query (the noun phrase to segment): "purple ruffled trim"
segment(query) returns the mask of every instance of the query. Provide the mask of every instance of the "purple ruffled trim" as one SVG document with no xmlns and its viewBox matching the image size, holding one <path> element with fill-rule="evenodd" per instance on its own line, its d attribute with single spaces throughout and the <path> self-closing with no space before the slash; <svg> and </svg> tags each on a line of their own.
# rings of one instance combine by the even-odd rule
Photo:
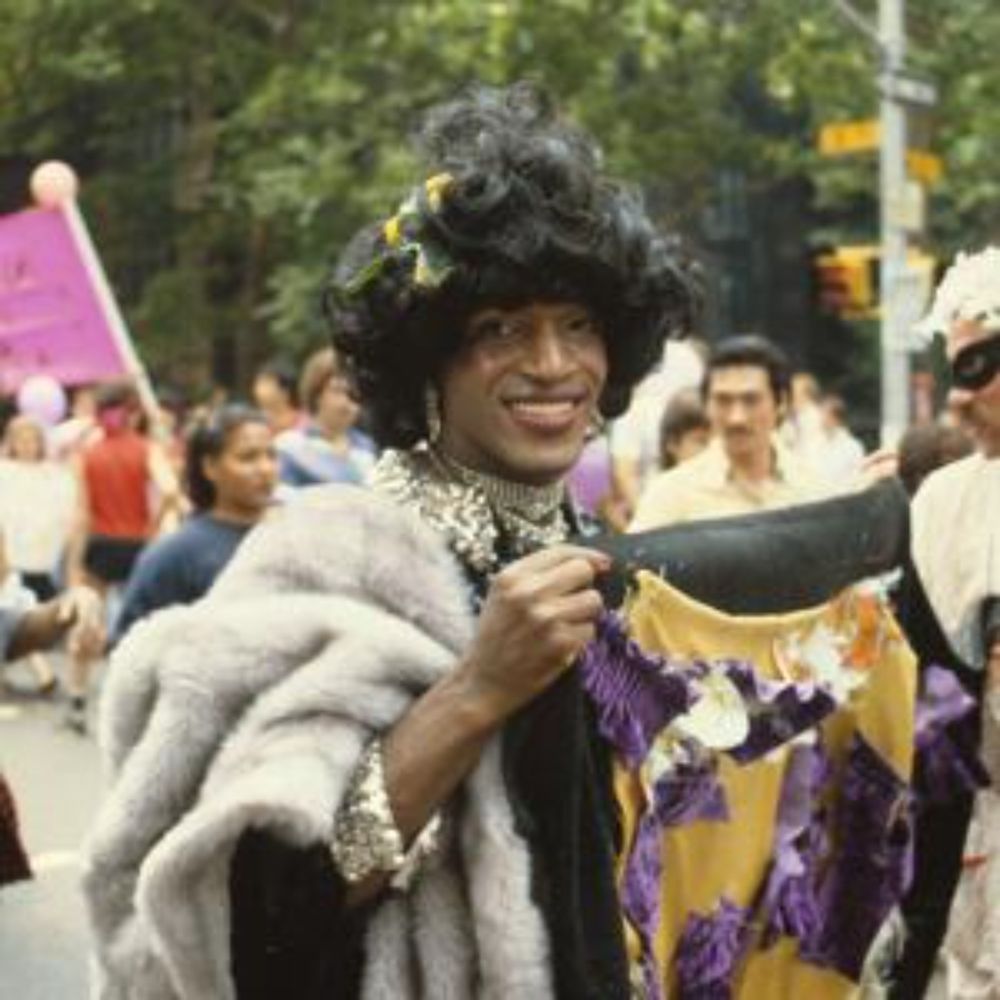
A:
<svg viewBox="0 0 1000 1000">
<path fill-rule="evenodd" d="M 679 764 L 654 785 L 652 806 L 640 817 L 631 851 L 626 862 L 622 888 L 622 909 L 642 941 L 642 964 L 647 996 L 652 1000 L 660 996 L 659 976 L 653 957 L 653 940 L 660 923 L 660 895 L 663 860 L 662 849 L 663 829 L 700 820 L 727 820 L 729 816 L 725 795 L 715 773 L 714 760 L 691 747 L 689 759 Z"/>
<path fill-rule="evenodd" d="M 599 730 L 633 770 L 643 764 L 657 736 L 677 717 L 690 709 L 700 696 L 698 684 L 712 669 L 721 669 L 742 695 L 750 720 L 749 735 L 742 745 L 727 752 L 741 764 L 751 762 L 815 725 L 837 707 L 831 695 L 814 685 L 800 685 L 761 678 L 749 663 L 733 660 L 712 664 L 702 661 L 674 661 L 648 654 L 629 638 L 620 618 L 606 613 L 598 624 L 597 636 L 580 657 L 582 684 L 595 706 Z M 728 820 L 724 792 L 716 776 L 713 756 L 688 739 L 678 747 L 678 762 L 654 785 L 652 800 L 639 818 L 634 842 L 625 865 L 622 890 L 623 910 L 642 941 L 642 963 L 649 996 L 654 1000 L 661 995 L 651 948 L 659 923 L 662 868 L 662 833 L 665 828 L 699 820 Z M 796 906 L 794 882 L 775 898 L 777 918 L 807 929 L 813 925 L 803 916 L 804 904 Z M 722 996 L 729 993 L 699 993 Z"/>
<path fill-rule="evenodd" d="M 745 742 L 727 753 L 740 764 L 750 763 L 818 724 L 838 707 L 830 693 L 814 684 L 799 684 L 762 678 L 750 664 L 740 661 L 727 661 L 724 668 L 727 676 L 742 695 L 750 716 L 750 730 Z"/>
<path fill-rule="evenodd" d="M 768 947 L 780 936 L 791 936 L 803 941 L 813 938 L 819 930 L 821 915 L 817 892 L 818 874 L 817 867 L 826 845 L 823 810 L 820 804 L 820 792 L 830 773 L 829 763 L 820 745 L 793 747 L 784 779 L 778 808 L 775 835 L 774 860 L 762 893 L 761 911 L 765 923 L 762 939 L 763 946 Z"/>
<path fill-rule="evenodd" d="M 694 749 L 692 744 L 687 744 L 691 749 L 691 757 L 686 761 L 677 764 L 672 770 L 657 781 L 653 790 L 652 812 L 662 829 L 696 821 L 725 821 L 730 818 L 724 791 L 718 780 L 713 758 Z"/>
<path fill-rule="evenodd" d="M 630 768 L 641 764 L 658 734 L 674 719 L 690 709 L 700 697 L 696 682 L 708 674 L 713 666 L 703 661 L 673 661 L 644 652 L 627 634 L 618 616 L 608 613 L 599 621 L 596 639 L 587 646 L 580 658 L 583 686 L 597 708 L 597 722 L 602 735 L 619 751 Z M 750 730 L 746 741 L 727 752 L 740 764 L 750 763 L 812 727 L 838 707 L 828 691 L 814 685 L 764 679 L 749 662 L 730 660 L 716 663 L 741 694 L 750 717 Z"/>
<path fill-rule="evenodd" d="M 723 897 L 713 913 L 707 916 L 689 915 L 679 942 L 675 960 L 680 995 L 687 1000 L 729 1000 L 732 994 L 731 982 L 746 945 L 749 911 Z"/>
<path fill-rule="evenodd" d="M 915 725 L 916 743 L 919 749 L 933 742 L 944 727 L 972 713 L 976 705 L 975 700 L 964 689 L 953 672 L 933 664 L 926 668 L 923 675 L 923 690 L 917 702 Z"/>
<path fill-rule="evenodd" d="M 916 721 L 917 760 L 915 770 L 915 787 L 919 803 L 947 803 L 959 795 L 971 793 L 989 784 L 989 776 L 979 759 L 976 748 L 975 700 L 966 692 L 952 672 L 932 664 L 924 672 L 923 690 L 917 704 Z"/>
<path fill-rule="evenodd" d="M 659 923 L 662 857 L 661 850 L 661 828 L 654 815 L 647 812 L 640 818 L 633 846 L 625 870 L 622 889 L 622 903 L 623 911 L 638 934 L 642 945 L 642 964 L 648 1000 L 659 1000 L 661 991 L 652 951 L 652 942 Z"/>
<path fill-rule="evenodd" d="M 698 698 L 690 679 L 682 669 L 661 657 L 649 655 L 628 637 L 617 615 L 605 614 L 599 623 L 595 640 L 586 647 L 580 659 L 583 686 L 597 708 L 597 721 L 600 732 L 621 754 L 629 767 L 637 767 L 645 759 L 656 736 L 676 717 L 689 709 Z"/>
<path fill-rule="evenodd" d="M 713 758 L 685 743 L 688 756 L 654 785 L 651 806 L 639 819 L 634 842 L 625 867 L 622 892 L 623 911 L 639 935 L 642 945 L 642 963 L 648 998 L 655 1000 L 660 996 L 658 974 L 652 955 L 653 940 L 659 925 L 662 866 L 662 833 L 665 828 L 699 820 L 727 820 L 729 815 L 723 790 L 716 777 Z"/>
<path fill-rule="evenodd" d="M 801 954 L 806 961 L 832 968 L 857 982 L 870 946 L 888 914 L 904 895 L 911 875 L 912 803 L 908 787 L 857 732 L 849 751 L 836 812 L 836 859 L 828 870 L 821 887 L 819 901 L 822 923 L 817 932 L 802 944 Z"/>
</svg>

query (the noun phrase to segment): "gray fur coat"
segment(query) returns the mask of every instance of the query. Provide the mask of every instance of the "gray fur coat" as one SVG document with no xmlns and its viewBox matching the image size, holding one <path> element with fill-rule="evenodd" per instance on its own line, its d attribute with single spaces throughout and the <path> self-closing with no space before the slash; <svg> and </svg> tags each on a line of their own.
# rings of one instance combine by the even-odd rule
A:
<svg viewBox="0 0 1000 1000">
<path fill-rule="evenodd" d="M 100 736 L 111 785 L 88 846 L 84 887 L 94 934 L 93 995 L 101 1000 L 231 1000 L 235 995 L 230 972 L 228 865 L 241 834 L 250 827 L 267 829 L 293 846 L 328 841 L 341 797 L 368 738 L 392 725 L 415 697 L 449 670 L 473 633 L 466 591 L 458 566 L 440 538 L 411 514 L 383 498 L 348 486 L 308 490 L 273 519 L 255 529 L 207 596 L 196 605 L 166 610 L 135 627 L 112 657 L 101 708 Z M 494 740 L 467 781 L 453 836 L 438 864 L 424 873 L 406 894 L 389 894 L 368 926 L 363 994 L 366 999 L 547 997 L 553 994 L 544 919 L 530 901 L 529 853 L 515 831 L 500 772 L 499 740 Z"/>
</svg>

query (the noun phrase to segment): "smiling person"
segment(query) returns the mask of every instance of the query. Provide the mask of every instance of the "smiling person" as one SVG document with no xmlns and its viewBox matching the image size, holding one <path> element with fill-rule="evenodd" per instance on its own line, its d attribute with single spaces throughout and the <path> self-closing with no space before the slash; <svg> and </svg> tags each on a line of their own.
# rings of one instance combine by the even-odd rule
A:
<svg viewBox="0 0 1000 1000">
<path fill-rule="evenodd" d="M 609 559 L 568 539 L 577 523 L 563 484 L 595 420 L 623 413 L 633 386 L 661 354 L 664 337 L 687 322 L 693 304 L 686 279 L 633 193 L 603 176 L 593 141 L 557 116 L 538 91 L 522 85 L 505 91 L 478 90 L 429 114 L 422 135 L 427 170 L 390 216 L 361 232 L 346 250 L 327 298 L 336 349 L 356 380 L 383 453 L 368 491 L 338 484 L 303 491 L 251 535 L 203 602 L 159 615 L 119 646 L 107 680 L 103 733 L 117 778 L 92 840 L 85 886 L 97 943 L 99 997 L 414 998 L 420 996 L 626 999 L 632 993 L 614 872 L 614 807 L 607 759 L 572 666 L 604 609 L 594 583 Z"/>
<path fill-rule="evenodd" d="M 707 361 L 702 390 L 712 441 L 700 455 L 657 476 L 642 494 L 630 530 L 636 531 L 704 518 L 727 516 L 787 506 L 822 498 L 827 492 L 821 481 L 782 446 L 776 434 L 789 399 L 790 374 L 787 359 L 776 345 L 754 334 L 724 340 L 713 348 Z"/>
<path fill-rule="evenodd" d="M 165 606 L 192 603 L 206 593 L 252 527 L 264 516 L 271 504 L 277 480 L 277 462 L 272 434 L 264 414 L 238 403 L 221 407 L 189 432 L 185 457 L 185 479 L 194 512 L 178 530 L 157 540 L 142 553 L 131 576 L 112 634 L 112 643 L 117 643 L 138 620 Z"/>
</svg>

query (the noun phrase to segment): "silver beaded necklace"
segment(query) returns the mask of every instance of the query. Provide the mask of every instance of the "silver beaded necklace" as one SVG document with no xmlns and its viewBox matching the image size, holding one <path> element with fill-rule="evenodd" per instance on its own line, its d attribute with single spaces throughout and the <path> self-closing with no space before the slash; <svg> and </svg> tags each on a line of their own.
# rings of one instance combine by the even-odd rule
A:
<svg viewBox="0 0 1000 1000">
<path fill-rule="evenodd" d="M 421 444 L 409 451 L 385 451 L 374 470 L 373 487 L 401 503 L 415 508 L 422 518 L 442 534 L 458 557 L 477 573 L 490 574 L 499 568 L 498 546 L 502 538 L 509 555 L 521 556 L 541 547 L 565 540 L 569 530 L 564 511 L 566 496 L 563 483 L 540 487 L 512 482 L 468 468 L 436 447 Z"/>
</svg>

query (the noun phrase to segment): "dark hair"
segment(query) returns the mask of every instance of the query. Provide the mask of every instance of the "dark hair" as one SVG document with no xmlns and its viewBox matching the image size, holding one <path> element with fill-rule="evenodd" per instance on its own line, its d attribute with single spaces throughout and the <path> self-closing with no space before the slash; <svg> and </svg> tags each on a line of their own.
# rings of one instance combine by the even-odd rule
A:
<svg viewBox="0 0 1000 1000">
<path fill-rule="evenodd" d="M 591 138 L 557 117 L 548 99 L 536 88 L 522 84 L 503 90 L 480 88 L 429 112 L 420 139 L 432 180 L 415 188 L 391 224 L 405 223 L 404 239 L 393 238 L 384 223 L 367 227 L 355 236 L 342 256 L 324 300 L 336 347 L 356 378 L 361 395 L 370 406 L 375 435 L 384 446 L 407 447 L 426 436 L 425 389 L 459 348 L 465 322 L 478 308 L 558 300 L 577 301 L 592 310 L 604 331 L 610 371 L 600 403 L 604 416 L 615 417 L 626 410 L 633 386 L 661 356 L 664 338 L 691 325 L 696 304 L 690 277 L 671 242 L 656 235 L 637 194 L 607 179 L 600 170 L 600 155 Z"/>
<path fill-rule="evenodd" d="M 298 397 L 298 377 L 296 368 L 292 363 L 283 358 L 274 358 L 262 365 L 257 371 L 255 377 L 270 377 L 285 393 L 293 405 L 297 405 Z"/>
<path fill-rule="evenodd" d="M 266 418 L 261 412 L 244 404 L 234 403 L 224 405 L 211 412 L 189 430 L 186 442 L 184 477 L 188 495 L 194 507 L 200 511 L 210 510 L 216 500 L 216 488 L 204 472 L 204 461 L 208 458 L 218 457 L 226 448 L 233 433 L 246 424 L 256 422 L 268 427 Z"/>
<path fill-rule="evenodd" d="M 99 384 L 96 388 L 94 394 L 96 411 L 99 412 L 120 407 L 137 408 L 139 404 L 139 394 L 131 381 L 123 378 L 111 380 Z"/>
<path fill-rule="evenodd" d="M 898 474 L 910 496 L 914 495 L 927 475 L 938 468 L 971 454 L 974 449 L 974 442 L 970 435 L 959 427 L 931 423 L 912 426 L 905 432 L 898 445 Z"/>
<path fill-rule="evenodd" d="M 674 462 L 669 450 L 670 445 L 692 431 L 710 429 L 710 423 L 702 403 L 695 390 L 677 392 L 665 408 L 660 422 L 660 448 L 661 464 L 663 468 L 670 468 Z"/>
<path fill-rule="evenodd" d="M 790 367 L 787 357 L 777 345 L 761 336 L 750 334 L 725 339 L 714 345 L 707 359 L 702 386 L 702 397 L 708 397 L 713 372 L 721 369 L 740 366 L 760 367 L 766 370 L 773 396 L 779 404 L 787 401 L 790 389 Z"/>
</svg>

